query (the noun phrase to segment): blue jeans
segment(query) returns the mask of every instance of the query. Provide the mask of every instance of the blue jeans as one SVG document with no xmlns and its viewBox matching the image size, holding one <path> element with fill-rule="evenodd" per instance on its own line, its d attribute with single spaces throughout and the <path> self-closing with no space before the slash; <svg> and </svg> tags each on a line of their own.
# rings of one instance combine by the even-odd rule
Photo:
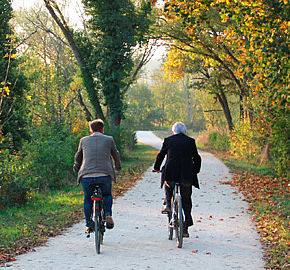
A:
<svg viewBox="0 0 290 270">
<path fill-rule="evenodd" d="M 110 176 L 102 176 L 98 177 L 84 177 L 81 182 L 83 187 L 84 195 L 84 210 L 86 221 L 86 226 L 90 225 L 91 221 L 93 202 L 91 199 L 91 197 L 97 184 L 101 187 L 103 197 L 104 205 L 104 210 L 105 214 L 113 215 L 112 214 L 112 208 L 113 198 L 111 193 L 112 181 Z"/>
</svg>

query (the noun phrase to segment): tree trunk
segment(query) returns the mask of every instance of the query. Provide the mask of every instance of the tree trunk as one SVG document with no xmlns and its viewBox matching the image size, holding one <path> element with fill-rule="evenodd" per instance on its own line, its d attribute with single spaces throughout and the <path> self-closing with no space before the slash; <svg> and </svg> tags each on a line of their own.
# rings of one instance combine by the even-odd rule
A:
<svg viewBox="0 0 290 270">
<path fill-rule="evenodd" d="M 81 94 L 79 90 L 78 94 L 78 98 L 79 102 L 85 113 L 86 117 L 86 119 L 88 122 L 92 120 L 93 118 L 92 114 L 90 112 L 83 101 L 82 95 Z"/>
<path fill-rule="evenodd" d="M 44 0 L 45 5 L 52 17 L 59 26 L 68 42 L 70 47 L 73 52 L 76 59 L 80 67 L 84 85 L 88 93 L 91 102 L 96 114 L 96 117 L 99 118 L 104 119 L 104 115 L 100 103 L 94 80 L 91 73 L 87 69 L 85 62 L 78 49 L 74 41 L 73 36 L 65 21 L 63 16 L 54 0 Z M 55 13 L 54 9 L 56 9 L 59 14 L 60 18 Z M 54 7 L 53 9 L 52 4 Z"/>
<path fill-rule="evenodd" d="M 260 164 L 261 166 L 265 166 L 270 159 L 269 150 L 269 143 L 267 143 L 261 153 L 261 157 Z"/>
<path fill-rule="evenodd" d="M 112 115 L 111 118 L 111 123 L 113 127 L 117 127 L 120 126 L 121 120 L 121 119 L 120 115 Z"/>
<path fill-rule="evenodd" d="M 233 130 L 234 124 L 233 126 L 232 118 L 229 106 L 228 107 L 228 102 L 225 94 L 222 88 L 222 86 L 220 82 L 218 82 L 218 87 L 219 93 L 216 93 L 216 95 L 221 105 L 225 116 L 227 121 L 228 127 L 228 128 L 230 131 Z"/>
</svg>

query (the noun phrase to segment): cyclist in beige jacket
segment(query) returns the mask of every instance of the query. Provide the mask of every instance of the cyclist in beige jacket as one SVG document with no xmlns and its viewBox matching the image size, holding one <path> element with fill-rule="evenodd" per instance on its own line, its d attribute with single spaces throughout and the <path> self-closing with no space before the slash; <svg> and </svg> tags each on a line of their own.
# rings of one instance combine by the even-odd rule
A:
<svg viewBox="0 0 290 270">
<path fill-rule="evenodd" d="M 106 225 L 108 229 L 112 229 L 114 226 L 112 215 L 112 206 L 113 200 L 111 191 L 112 187 L 112 181 L 116 181 L 115 170 L 121 170 L 120 156 L 115 144 L 113 137 L 111 136 L 104 135 L 104 123 L 100 118 L 90 122 L 90 129 L 91 135 L 81 138 L 78 149 L 75 155 L 74 167 L 73 168 L 75 172 L 78 172 L 78 176 L 77 180 L 79 185 L 81 182 L 84 192 L 84 209 L 86 221 L 86 230 L 87 234 L 93 227 L 93 222 L 91 218 L 92 212 L 92 202 L 91 197 L 97 184 L 101 187 L 104 199 L 104 207 L 106 219 Z"/>
</svg>

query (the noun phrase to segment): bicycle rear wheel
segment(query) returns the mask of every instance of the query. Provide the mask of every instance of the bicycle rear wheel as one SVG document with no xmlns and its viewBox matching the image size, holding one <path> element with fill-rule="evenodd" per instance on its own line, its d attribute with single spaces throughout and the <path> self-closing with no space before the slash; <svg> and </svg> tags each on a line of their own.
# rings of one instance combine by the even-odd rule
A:
<svg viewBox="0 0 290 270">
<path fill-rule="evenodd" d="M 97 254 L 100 254 L 100 246 L 102 239 L 101 226 L 101 222 L 100 218 L 99 209 L 95 209 L 95 214 L 94 218 L 95 226 L 95 245 Z"/>
<path fill-rule="evenodd" d="M 172 218 L 173 214 L 172 216 L 173 210 L 173 200 L 172 198 L 171 205 L 171 211 L 167 214 L 168 216 L 168 239 L 171 240 L 173 239 L 173 222 Z"/>
<path fill-rule="evenodd" d="M 183 218 L 182 207 L 181 196 L 179 195 L 177 195 L 176 202 L 177 203 L 176 208 L 176 222 L 177 220 L 176 229 L 176 234 L 177 246 L 178 248 L 182 248 L 183 242 L 183 225 L 184 221 Z"/>
</svg>

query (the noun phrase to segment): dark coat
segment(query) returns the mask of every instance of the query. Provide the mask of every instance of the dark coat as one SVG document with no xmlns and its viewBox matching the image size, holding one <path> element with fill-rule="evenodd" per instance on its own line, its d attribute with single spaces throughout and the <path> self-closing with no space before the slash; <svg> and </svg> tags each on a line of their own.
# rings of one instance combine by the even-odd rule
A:
<svg viewBox="0 0 290 270">
<path fill-rule="evenodd" d="M 182 133 L 181 133 L 165 138 L 163 143 L 162 148 L 158 154 L 154 166 L 154 170 L 159 170 L 165 155 L 167 155 L 166 162 L 162 169 L 161 186 L 162 187 L 165 181 L 172 182 L 170 181 L 178 182 L 182 182 L 193 185 L 194 187 L 199 188 L 197 173 L 199 173 L 201 165 L 201 158 L 197 151 L 195 140 Z"/>
</svg>

